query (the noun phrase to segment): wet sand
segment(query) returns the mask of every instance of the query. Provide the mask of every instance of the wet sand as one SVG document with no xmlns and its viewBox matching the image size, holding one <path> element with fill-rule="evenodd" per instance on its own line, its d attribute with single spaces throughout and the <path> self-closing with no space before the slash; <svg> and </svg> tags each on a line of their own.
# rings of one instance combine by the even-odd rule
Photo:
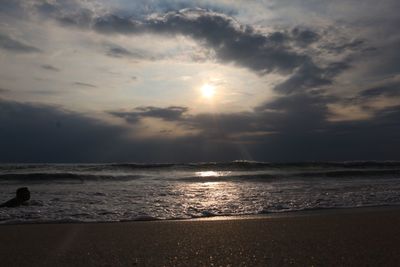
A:
<svg viewBox="0 0 400 267">
<path fill-rule="evenodd" d="M 400 208 L 394 208 L 376 208 L 297 213 L 280 216 L 271 216 L 222 220 L 156 221 L 146 222 L 63 224 L 0 225 L 0 266 L 7 266 L 400 266 Z"/>
</svg>

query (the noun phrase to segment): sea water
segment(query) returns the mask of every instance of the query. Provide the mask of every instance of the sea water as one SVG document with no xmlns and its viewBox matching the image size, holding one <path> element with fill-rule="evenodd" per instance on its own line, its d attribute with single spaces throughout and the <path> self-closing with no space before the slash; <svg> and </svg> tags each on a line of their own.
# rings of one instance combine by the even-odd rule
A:
<svg viewBox="0 0 400 267">
<path fill-rule="evenodd" d="M 162 164 L 0 164 L 0 203 L 14 197 L 16 188 L 27 187 L 31 190 L 31 199 L 24 205 L 17 208 L 0 208 L 0 223 L 77 222 L 93 222 L 170 219 L 184 219 L 219 216 L 251 215 L 321 209 L 362 207 L 400 204 L 400 162 L 343 162 L 269 163 L 237 161 L 223 163 Z"/>
</svg>

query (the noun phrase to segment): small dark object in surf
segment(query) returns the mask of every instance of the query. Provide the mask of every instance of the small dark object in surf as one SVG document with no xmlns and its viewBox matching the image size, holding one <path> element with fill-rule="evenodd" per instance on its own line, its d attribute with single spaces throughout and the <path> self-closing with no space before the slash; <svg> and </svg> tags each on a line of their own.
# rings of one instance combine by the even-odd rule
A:
<svg viewBox="0 0 400 267">
<path fill-rule="evenodd" d="M 18 188 L 16 192 L 16 197 L 0 205 L 0 207 L 17 207 L 23 204 L 30 199 L 30 192 L 28 188 L 26 187 L 20 187 L 22 188 Z"/>
</svg>

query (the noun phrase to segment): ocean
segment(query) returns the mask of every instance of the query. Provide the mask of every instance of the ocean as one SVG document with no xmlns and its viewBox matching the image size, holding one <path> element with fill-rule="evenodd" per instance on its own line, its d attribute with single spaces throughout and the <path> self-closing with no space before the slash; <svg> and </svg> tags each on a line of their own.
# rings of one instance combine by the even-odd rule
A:
<svg viewBox="0 0 400 267">
<path fill-rule="evenodd" d="M 159 164 L 0 164 L 0 204 L 14 197 L 16 188 L 28 187 L 31 192 L 31 198 L 26 205 L 15 208 L 0 208 L 0 224 L 59 222 L 108 222 L 121 221 L 186 219 L 219 216 L 253 215 L 323 209 L 396 205 L 400 205 L 400 162 L 318 162 L 296 163 L 272 163 L 241 161 L 221 163 Z"/>
</svg>

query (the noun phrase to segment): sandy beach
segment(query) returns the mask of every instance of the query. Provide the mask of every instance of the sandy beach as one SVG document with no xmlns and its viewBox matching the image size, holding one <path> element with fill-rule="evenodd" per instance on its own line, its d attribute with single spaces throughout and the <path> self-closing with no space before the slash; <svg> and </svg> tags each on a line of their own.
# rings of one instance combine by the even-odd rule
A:
<svg viewBox="0 0 400 267">
<path fill-rule="evenodd" d="M 370 208 L 316 212 L 293 213 L 282 216 L 273 216 L 227 219 L 106 223 L 7 225 L 0 225 L 0 262 L 2 266 L 290 266 L 400 266 L 400 207 L 390 208 Z"/>
</svg>

